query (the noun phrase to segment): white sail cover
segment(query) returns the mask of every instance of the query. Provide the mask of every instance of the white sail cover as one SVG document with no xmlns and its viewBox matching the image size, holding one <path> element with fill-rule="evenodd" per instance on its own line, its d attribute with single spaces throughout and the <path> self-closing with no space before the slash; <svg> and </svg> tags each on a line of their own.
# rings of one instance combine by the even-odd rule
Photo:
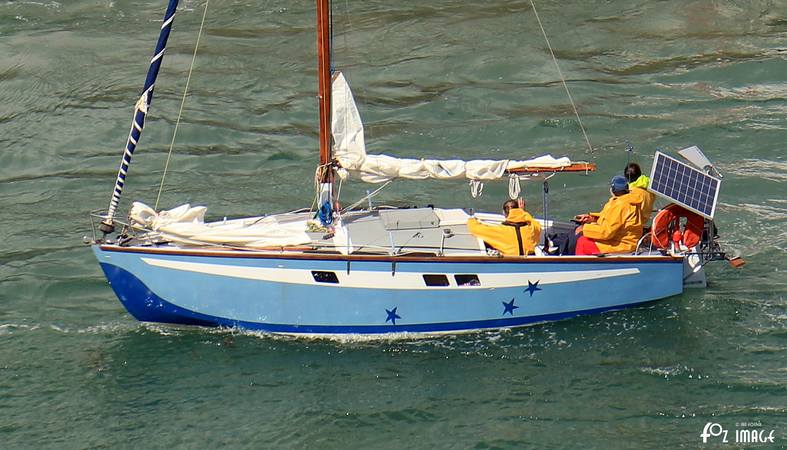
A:
<svg viewBox="0 0 787 450">
<path fill-rule="evenodd" d="M 204 216 L 207 208 L 202 206 L 192 207 L 187 203 L 176 208 L 157 212 L 152 208 L 140 202 L 134 202 L 129 213 L 130 223 L 133 228 L 138 229 L 151 230 L 167 240 L 185 245 L 219 244 L 223 245 L 254 248 L 293 246 L 311 242 L 311 238 L 306 233 L 306 223 L 305 219 L 293 220 L 284 220 L 283 216 L 256 217 L 207 223 L 204 222 Z"/>
<path fill-rule="evenodd" d="M 454 179 L 465 178 L 484 181 L 498 179 L 504 176 L 506 170 L 526 167 L 537 168 L 559 169 L 572 164 L 568 157 L 558 158 L 547 155 L 528 160 L 446 160 L 398 158 L 382 154 L 378 155 L 370 155 L 366 153 L 363 125 L 350 88 L 341 72 L 336 72 L 332 82 L 332 130 L 334 141 L 333 154 L 343 169 L 367 182 L 374 183 L 384 182 L 396 178 L 421 179 L 433 178 L 440 179 Z"/>
</svg>

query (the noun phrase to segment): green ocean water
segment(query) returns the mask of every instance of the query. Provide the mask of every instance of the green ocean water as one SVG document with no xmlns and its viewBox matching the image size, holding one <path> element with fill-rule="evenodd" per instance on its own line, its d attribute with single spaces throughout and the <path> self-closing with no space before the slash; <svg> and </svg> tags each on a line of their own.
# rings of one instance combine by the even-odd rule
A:
<svg viewBox="0 0 787 450">
<path fill-rule="evenodd" d="M 128 315 L 113 295 L 82 236 L 91 235 L 88 211 L 107 207 L 135 103 L 140 92 L 165 7 L 164 1 L 0 1 L 0 444 L 0 448 L 690 448 L 787 447 L 787 231 L 787 1 L 543 1 L 535 2 L 595 150 L 589 154 L 528 1 L 426 2 L 336 1 L 334 7 L 334 59 L 353 87 L 366 128 L 368 150 L 410 157 L 520 158 L 549 153 L 597 162 L 600 171 L 590 176 L 561 175 L 551 180 L 550 215 L 563 219 L 604 203 L 607 180 L 625 166 L 627 143 L 636 147 L 632 158 L 648 169 L 653 152 L 699 145 L 725 175 L 716 219 L 725 248 L 740 253 L 749 263 L 738 271 L 721 262 L 707 268 L 711 286 L 644 307 L 507 331 L 414 340 L 304 340 L 233 331 L 141 324 Z M 164 209 L 184 203 L 207 205 L 209 218 L 277 212 L 311 205 L 317 152 L 315 10 L 312 2 L 212 0 L 160 204 Z M 146 127 L 133 161 L 120 210 L 136 200 L 155 203 L 205 3 L 186 0 L 179 9 Z M 376 198 L 381 202 L 497 210 L 508 191 L 507 183 L 488 183 L 481 198 L 471 199 L 467 183 L 402 181 L 392 184 Z M 775 429 L 773 445 L 734 444 L 734 429 Z M 540 181 L 522 185 L 531 212 L 542 215 Z M 708 422 L 730 430 L 729 443 L 699 437 Z M 371 186 L 350 182 L 341 188 L 345 205 L 360 197 Z"/>
</svg>

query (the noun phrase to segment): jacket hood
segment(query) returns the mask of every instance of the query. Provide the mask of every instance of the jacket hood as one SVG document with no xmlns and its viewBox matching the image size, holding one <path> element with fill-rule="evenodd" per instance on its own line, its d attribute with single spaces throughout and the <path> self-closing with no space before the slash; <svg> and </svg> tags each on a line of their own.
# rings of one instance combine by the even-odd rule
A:
<svg viewBox="0 0 787 450">
<path fill-rule="evenodd" d="M 638 179 L 630 183 L 629 184 L 629 188 L 632 189 L 636 187 L 646 189 L 648 185 L 649 181 L 649 177 L 645 176 L 646 175 L 641 175 Z"/>
<path fill-rule="evenodd" d="M 509 222 L 520 223 L 534 220 L 533 219 L 532 216 L 527 212 L 520 208 L 510 208 L 507 218 L 506 216 L 506 221 Z"/>
</svg>

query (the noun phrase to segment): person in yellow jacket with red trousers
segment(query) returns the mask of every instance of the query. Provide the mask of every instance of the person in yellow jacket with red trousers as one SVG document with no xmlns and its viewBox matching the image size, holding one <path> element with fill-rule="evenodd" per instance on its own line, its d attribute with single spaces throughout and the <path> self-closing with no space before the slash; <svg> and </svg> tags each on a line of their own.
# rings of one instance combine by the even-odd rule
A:
<svg viewBox="0 0 787 450">
<path fill-rule="evenodd" d="M 625 253 L 634 251 L 643 231 L 643 195 L 630 194 L 628 181 L 622 176 L 616 176 L 611 179 L 610 189 L 612 196 L 604 206 L 601 212 L 597 214 L 591 213 L 577 216 L 577 220 L 582 223 L 576 230 L 577 237 L 574 255 L 588 255 L 612 253 Z"/>
<path fill-rule="evenodd" d="M 504 203 L 503 208 L 506 219 L 501 225 L 493 225 L 483 224 L 474 218 L 468 219 L 467 225 L 470 233 L 479 238 L 505 256 L 523 256 L 534 253 L 535 247 L 538 243 L 541 231 L 540 223 L 524 210 L 524 201 L 509 200 Z"/>
</svg>

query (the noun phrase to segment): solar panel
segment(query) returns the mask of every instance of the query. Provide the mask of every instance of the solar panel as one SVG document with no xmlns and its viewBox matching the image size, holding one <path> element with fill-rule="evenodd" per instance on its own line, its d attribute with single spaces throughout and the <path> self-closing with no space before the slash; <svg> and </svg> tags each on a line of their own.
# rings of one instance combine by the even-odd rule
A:
<svg viewBox="0 0 787 450">
<path fill-rule="evenodd" d="M 721 180 L 720 180 L 660 152 L 656 152 L 650 178 L 649 190 L 660 196 L 672 201 L 711 220 L 714 216 Z"/>
</svg>

